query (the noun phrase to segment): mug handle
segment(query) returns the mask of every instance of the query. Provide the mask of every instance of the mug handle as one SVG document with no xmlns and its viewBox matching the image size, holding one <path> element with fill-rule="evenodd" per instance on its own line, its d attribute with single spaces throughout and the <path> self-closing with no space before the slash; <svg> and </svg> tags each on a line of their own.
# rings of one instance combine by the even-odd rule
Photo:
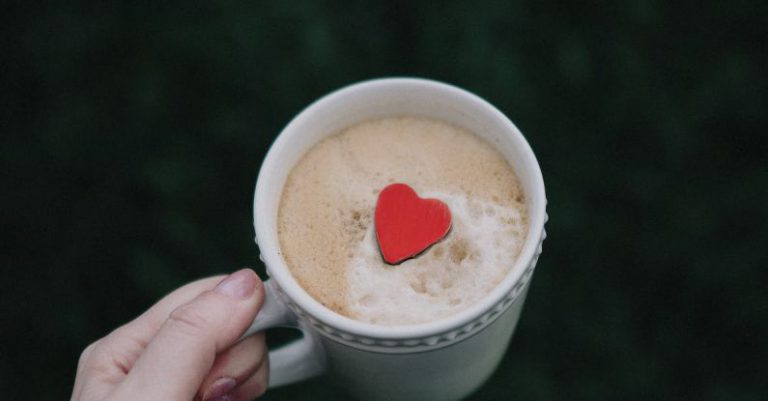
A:
<svg viewBox="0 0 768 401">
<path fill-rule="evenodd" d="M 278 298 L 271 279 L 264 281 L 265 297 L 263 305 L 252 324 L 246 331 L 241 338 L 246 337 L 267 329 L 277 327 L 287 327 L 299 329 L 302 333 L 303 337 L 269 352 L 270 370 L 268 387 L 271 388 L 289 384 L 311 378 L 322 373 L 325 369 L 323 348 L 315 335 L 304 322 L 300 321 L 296 315 L 291 311 L 283 301 Z"/>
</svg>

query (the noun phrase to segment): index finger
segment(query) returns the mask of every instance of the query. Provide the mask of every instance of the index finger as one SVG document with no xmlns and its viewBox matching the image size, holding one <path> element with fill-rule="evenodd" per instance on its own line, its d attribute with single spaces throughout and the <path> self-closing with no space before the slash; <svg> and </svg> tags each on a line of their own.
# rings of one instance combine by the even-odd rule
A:
<svg viewBox="0 0 768 401">
<path fill-rule="evenodd" d="M 87 347 L 80 359 L 77 370 L 77 378 L 73 394 L 78 394 L 87 387 L 92 397 L 88 399 L 101 399 L 100 394 L 104 395 L 112 390 L 110 386 L 100 389 L 91 384 L 98 382 L 115 383 L 121 381 L 132 368 L 136 361 L 174 309 L 189 302 L 204 292 L 213 288 L 224 279 L 225 275 L 221 275 L 195 281 L 179 288 L 168 294 L 142 314 L 130 322 L 116 329 L 106 336 Z M 90 370 L 93 374 L 83 375 L 83 370 Z"/>
<path fill-rule="evenodd" d="M 219 275 L 198 280 L 187 284 L 173 291 L 164 297 L 135 319 L 117 329 L 108 335 L 104 340 L 108 342 L 110 337 L 115 337 L 129 336 L 133 339 L 147 344 L 154 336 L 167 319 L 171 312 L 180 306 L 189 302 L 204 292 L 212 289 L 227 276 L 225 275 Z"/>
</svg>

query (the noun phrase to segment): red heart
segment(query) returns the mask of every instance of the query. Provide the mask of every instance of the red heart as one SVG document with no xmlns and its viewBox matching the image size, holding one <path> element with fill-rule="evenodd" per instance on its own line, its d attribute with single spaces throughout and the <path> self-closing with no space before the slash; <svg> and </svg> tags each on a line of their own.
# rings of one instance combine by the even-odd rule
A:
<svg viewBox="0 0 768 401">
<path fill-rule="evenodd" d="M 375 212 L 375 225 L 377 238 L 382 255 L 385 261 L 390 264 L 397 264 L 420 253 L 444 237 L 451 228 L 451 214 L 446 204 L 438 199 L 421 199 L 410 186 L 400 183 L 395 183 L 384 188 L 379 194 Z"/>
</svg>

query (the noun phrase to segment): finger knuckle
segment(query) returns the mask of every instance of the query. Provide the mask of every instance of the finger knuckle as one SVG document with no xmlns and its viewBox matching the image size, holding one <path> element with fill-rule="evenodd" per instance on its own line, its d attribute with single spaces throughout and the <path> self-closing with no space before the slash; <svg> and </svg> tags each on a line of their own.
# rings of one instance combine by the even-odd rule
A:
<svg viewBox="0 0 768 401">
<path fill-rule="evenodd" d="M 83 370 L 89 363 L 92 354 L 94 350 L 100 341 L 96 341 L 96 342 L 89 344 L 82 352 L 79 357 L 78 362 L 78 370 Z"/>
<path fill-rule="evenodd" d="M 84 349 L 79 358 L 77 370 L 79 374 L 83 374 L 91 376 L 100 376 L 108 374 L 111 368 L 111 364 L 107 361 L 110 359 L 106 356 L 107 352 L 105 349 L 104 340 L 102 339 L 91 344 Z"/>
<path fill-rule="evenodd" d="M 174 310 L 169 316 L 169 322 L 182 332 L 195 335 L 203 332 L 208 325 L 208 320 L 205 315 L 196 309 L 188 305 L 184 305 Z"/>
<path fill-rule="evenodd" d="M 123 337 L 119 342 L 115 342 L 106 348 L 112 365 L 119 369 L 122 373 L 127 374 L 131 369 L 134 363 L 139 357 L 146 346 L 145 342 L 129 337 Z"/>
</svg>

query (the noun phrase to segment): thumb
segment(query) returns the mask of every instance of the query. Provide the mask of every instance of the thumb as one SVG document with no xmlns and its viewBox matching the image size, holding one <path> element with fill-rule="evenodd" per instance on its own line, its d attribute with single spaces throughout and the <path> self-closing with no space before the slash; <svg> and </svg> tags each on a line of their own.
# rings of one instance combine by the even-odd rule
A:
<svg viewBox="0 0 768 401">
<path fill-rule="evenodd" d="M 191 400 L 214 363 L 217 354 L 235 343 L 251 323 L 263 303 L 264 293 L 263 286 L 257 275 L 251 269 L 244 269 L 230 275 L 218 284 L 213 290 L 204 292 L 191 301 L 174 310 L 148 345 L 115 393 L 117 399 Z"/>
</svg>

